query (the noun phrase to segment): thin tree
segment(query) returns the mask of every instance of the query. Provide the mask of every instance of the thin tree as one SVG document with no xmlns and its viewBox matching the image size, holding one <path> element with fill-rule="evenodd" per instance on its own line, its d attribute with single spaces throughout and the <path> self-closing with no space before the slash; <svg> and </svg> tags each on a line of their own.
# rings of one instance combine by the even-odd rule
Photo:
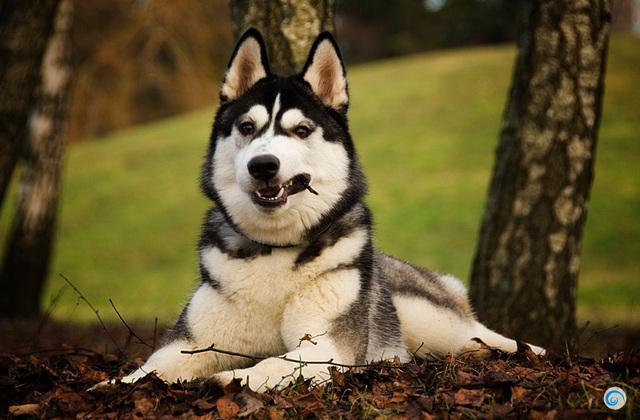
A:
<svg viewBox="0 0 640 420">
<path fill-rule="evenodd" d="M 37 75 L 32 79 L 37 91 L 21 86 L 25 91 L 19 92 L 22 109 L 13 109 L 27 130 L 14 128 L 9 138 L 14 144 L 14 161 L 19 155 L 24 161 L 20 185 L 21 197 L 13 222 L 0 272 L 0 316 L 33 316 L 39 314 L 39 301 L 49 262 L 54 234 L 59 182 L 64 144 L 64 128 L 66 120 L 67 100 L 70 82 L 69 31 L 71 23 L 71 0 L 61 0 L 58 6 L 57 1 L 32 3 L 45 3 L 49 7 L 54 7 L 55 14 L 33 14 L 29 19 L 41 19 L 39 27 L 33 20 L 16 26 L 20 36 L 15 45 L 23 45 L 24 50 L 15 51 L 14 54 L 36 54 L 28 46 L 29 37 L 36 36 L 49 40 L 43 58 L 31 57 L 30 63 L 24 63 L 15 70 L 10 67 L 5 71 L 32 72 L 35 65 Z M 52 24 L 51 37 L 43 28 Z M 31 27 L 38 27 L 41 31 L 34 33 L 29 32 Z"/>
<path fill-rule="evenodd" d="M 575 330 L 575 302 L 580 260 L 581 239 L 586 216 L 586 208 L 593 177 L 593 167 L 602 106 L 606 60 L 611 16 L 612 0 L 527 0 L 522 3 L 522 16 L 514 74 L 497 150 L 495 163 L 471 277 L 471 293 L 473 302 L 481 320 L 491 327 L 520 339 L 544 345 L 552 344 L 557 351 L 562 351 Z"/>
<path fill-rule="evenodd" d="M 237 40 L 249 28 L 253 27 L 259 30 L 264 37 L 270 60 L 271 69 L 277 74 L 287 75 L 296 73 L 301 71 L 313 42 L 319 33 L 326 31 L 334 32 L 334 0 L 306 0 L 293 2 L 284 0 L 263 1 L 259 0 L 231 0 L 231 7 L 234 35 Z"/>
<path fill-rule="evenodd" d="M 21 144 L 26 135 L 27 121 L 42 59 L 51 28 L 58 0 L 29 1 L 15 0 L 7 0 L 0 3 L 0 203 L 2 202 L 11 178 L 18 156 Z"/>
</svg>

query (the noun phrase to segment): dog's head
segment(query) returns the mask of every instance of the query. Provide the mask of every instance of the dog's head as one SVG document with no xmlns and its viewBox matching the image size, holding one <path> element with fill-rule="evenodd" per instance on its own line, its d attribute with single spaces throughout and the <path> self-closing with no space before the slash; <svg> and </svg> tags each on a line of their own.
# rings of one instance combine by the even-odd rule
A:
<svg viewBox="0 0 640 420">
<path fill-rule="evenodd" d="M 257 30 L 250 29 L 238 42 L 227 69 L 220 91 L 220 105 L 215 118 L 207 159 L 203 168 L 202 185 L 204 192 L 213 199 L 236 230 L 252 240 L 265 244 L 278 246 L 298 244 L 311 232 L 321 229 L 360 200 L 364 194 L 365 184 L 348 130 L 347 111 L 349 101 L 346 74 L 336 43 L 329 33 L 322 33 L 316 40 L 301 74 L 283 77 L 271 74 L 262 37 Z"/>
</svg>

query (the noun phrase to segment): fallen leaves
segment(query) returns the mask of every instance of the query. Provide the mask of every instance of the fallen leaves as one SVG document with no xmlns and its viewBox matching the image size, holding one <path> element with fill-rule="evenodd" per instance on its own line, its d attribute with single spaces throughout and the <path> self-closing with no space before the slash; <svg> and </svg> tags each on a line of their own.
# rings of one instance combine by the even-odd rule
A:
<svg viewBox="0 0 640 420">
<path fill-rule="evenodd" d="M 169 385 L 152 374 L 134 384 L 119 384 L 87 392 L 88 388 L 107 377 L 120 376 L 138 367 L 143 360 L 119 360 L 113 356 L 71 349 L 52 354 L 19 356 L 0 353 L 0 415 L 40 417 L 137 418 L 159 417 L 215 419 L 256 418 L 276 419 L 317 417 L 353 419 L 387 417 L 410 419 L 477 418 L 516 418 L 545 419 L 568 418 L 606 418 L 615 414 L 603 404 L 603 392 L 613 384 L 624 387 L 628 397 L 627 406 L 617 413 L 629 418 L 640 418 L 639 398 L 637 389 L 640 382 L 640 357 L 636 355 L 612 357 L 600 362 L 578 357 L 534 358 L 530 355 L 500 356 L 488 361 L 448 359 L 442 362 L 427 362 L 420 364 L 401 364 L 397 362 L 350 370 L 331 368 L 332 381 L 315 387 L 301 378 L 282 391 L 258 394 L 236 382 L 225 387 L 223 395 L 206 395 L 207 386 L 201 380 Z"/>
</svg>

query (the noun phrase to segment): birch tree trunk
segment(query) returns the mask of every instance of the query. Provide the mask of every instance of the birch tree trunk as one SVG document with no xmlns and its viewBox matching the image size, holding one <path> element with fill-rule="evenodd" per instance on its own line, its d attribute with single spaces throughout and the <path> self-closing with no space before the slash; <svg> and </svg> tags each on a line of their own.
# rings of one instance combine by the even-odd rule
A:
<svg viewBox="0 0 640 420">
<path fill-rule="evenodd" d="M 270 1 L 256 0 L 231 0 L 231 8 L 234 34 L 236 41 L 248 29 L 253 27 L 259 30 L 264 37 L 272 71 L 277 74 L 286 75 L 297 73 L 301 71 L 313 43 L 318 34 L 324 31 L 334 32 L 334 0 L 304 0 L 300 1 L 286 0 L 274 0 Z"/>
<path fill-rule="evenodd" d="M 0 203 L 2 203 L 18 157 L 21 145 L 26 135 L 27 120 L 42 58 L 51 28 L 58 0 L 25 1 L 21 0 L 4 0 L 0 5 Z"/>
<path fill-rule="evenodd" d="M 24 151 L 25 165 L 20 186 L 21 196 L 10 234 L 0 276 L 0 314 L 6 316 L 34 316 L 39 314 L 39 301 L 49 262 L 54 233 L 60 176 L 64 146 L 64 131 L 71 72 L 69 34 L 71 24 L 72 0 L 61 0 L 55 16 L 52 34 L 47 45 L 40 69 L 40 82 L 35 97 L 35 103 L 29 119 L 26 146 Z"/>
<path fill-rule="evenodd" d="M 492 328 L 515 338 L 553 347 L 560 352 L 575 332 L 575 301 L 580 259 L 581 240 L 586 214 L 586 206 L 592 182 L 594 157 L 601 114 L 605 68 L 611 15 L 611 0 L 529 0 L 522 3 L 524 10 L 513 79 L 505 114 L 471 278 L 471 296 L 480 319 Z"/>
</svg>

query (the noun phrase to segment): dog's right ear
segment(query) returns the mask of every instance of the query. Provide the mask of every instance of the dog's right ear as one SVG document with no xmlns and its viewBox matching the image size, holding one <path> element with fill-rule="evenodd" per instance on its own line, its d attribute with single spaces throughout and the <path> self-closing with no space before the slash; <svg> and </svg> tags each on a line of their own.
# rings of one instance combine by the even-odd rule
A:
<svg viewBox="0 0 640 420">
<path fill-rule="evenodd" d="M 245 32 L 238 42 L 228 65 L 220 91 L 220 98 L 222 103 L 235 100 L 249 89 L 260 80 L 270 75 L 265 46 L 261 34 L 255 29 L 251 28 Z"/>
<path fill-rule="evenodd" d="M 310 86 L 313 92 L 325 106 L 346 112 L 349 102 L 346 73 L 337 44 L 332 35 L 328 32 L 323 32 L 317 38 L 312 47 L 307 61 L 302 72 L 302 77 Z"/>
</svg>

